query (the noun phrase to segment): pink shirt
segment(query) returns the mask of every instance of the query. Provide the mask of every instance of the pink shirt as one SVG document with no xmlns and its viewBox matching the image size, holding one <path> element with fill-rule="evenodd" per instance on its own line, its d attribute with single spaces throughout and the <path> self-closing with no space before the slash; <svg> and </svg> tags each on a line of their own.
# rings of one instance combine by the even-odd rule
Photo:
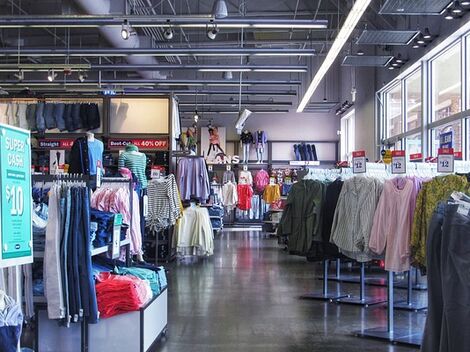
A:
<svg viewBox="0 0 470 352">
<path fill-rule="evenodd" d="M 412 205 L 413 181 L 405 178 L 397 178 L 385 181 L 383 190 L 376 209 L 369 244 L 370 250 L 377 254 L 382 255 L 385 249 L 385 271 L 402 272 L 410 269 L 410 247 L 411 225 L 412 220 L 410 208 Z"/>
</svg>

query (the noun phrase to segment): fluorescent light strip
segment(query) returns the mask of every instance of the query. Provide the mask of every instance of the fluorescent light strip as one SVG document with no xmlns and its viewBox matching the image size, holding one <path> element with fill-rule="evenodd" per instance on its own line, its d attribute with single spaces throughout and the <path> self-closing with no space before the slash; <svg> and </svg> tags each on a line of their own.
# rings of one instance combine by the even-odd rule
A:
<svg viewBox="0 0 470 352">
<path fill-rule="evenodd" d="M 323 62 L 309 86 L 297 109 L 297 112 L 303 112 L 303 111 L 309 102 L 312 96 L 329 69 L 336 59 L 345 43 L 346 43 L 359 21 L 372 0 L 357 0 L 350 12 L 337 36 Z"/>
<path fill-rule="evenodd" d="M 237 68 L 233 69 L 227 68 L 208 68 L 206 69 L 198 69 L 199 72 L 225 72 L 229 71 L 234 72 L 251 72 L 252 70 L 253 69 L 245 68 Z"/>
</svg>

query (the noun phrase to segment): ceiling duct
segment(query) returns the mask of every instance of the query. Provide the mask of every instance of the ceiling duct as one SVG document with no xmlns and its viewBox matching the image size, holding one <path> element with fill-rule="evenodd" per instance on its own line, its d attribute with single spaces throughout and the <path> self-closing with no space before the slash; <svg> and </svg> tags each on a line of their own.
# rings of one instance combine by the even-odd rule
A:
<svg viewBox="0 0 470 352">
<path fill-rule="evenodd" d="M 343 66 L 368 67 L 383 67 L 387 65 L 393 58 L 392 56 L 357 56 L 349 55 L 344 58 L 342 65 Z"/>
<path fill-rule="evenodd" d="M 384 15 L 440 15 L 445 8 L 449 5 L 450 1 L 448 0 L 387 0 L 380 9 L 379 14 Z"/>
<path fill-rule="evenodd" d="M 138 35 L 130 36 L 127 40 L 123 40 L 121 36 L 121 27 L 113 27 L 103 26 L 98 28 L 103 35 L 114 47 L 126 49 L 138 48 L 142 47 L 141 39 Z M 116 2 L 111 0 L 74 0 L 88 15 L 97 15 L 110 14 Z M 158 64 L 158 61 L 153 57 L 147 57 L 130 55 L 125 58 L 131 64 L 139 65 L 144 64 Z M 150 79 L 165 79 L 166 76 L 157 71 L 139 71 L 139 73 L 143 78 Z"/>
<path fill-rule="evenodd" d="M 358 45 L 407 45 L 418 35 L 419 31 L 404 31 L 382 30 L 364 30 L 358 39 L 357 42 Z"/>
</svg>

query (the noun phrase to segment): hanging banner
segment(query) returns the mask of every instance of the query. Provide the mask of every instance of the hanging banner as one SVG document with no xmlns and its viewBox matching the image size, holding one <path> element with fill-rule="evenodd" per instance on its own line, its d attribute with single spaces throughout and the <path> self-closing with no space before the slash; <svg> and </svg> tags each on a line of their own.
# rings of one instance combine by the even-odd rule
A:
<svg viewBox="0 0 470 352">
<path fill-rule="evenodd" d="M 136 139 L 114 138 L 110 138 L 108 141 L 108 149 L 120 149 L 125 148 L 128 144 L 132 144 L 136 146 L 140 149 L 159 150 L 168 150 L 168 139 Z"/>
<path fill-rule="evenodd" d="M 453 173 L 454 171 L 454 152 L 453 148 L 439 148 L 438 151 L 438 160 L 437 171 L 441 173 Z"/>
<path fill-rule="evenodd" d="M 448 131 L 450 132 L 441 133 L 439 136 L 440 149 L 441 148 L 452 148 L 453 146 L 453 131 Z"/>
<path fill-rule="evenodd" d="M 0 209 L 1 213 L 0 240 L 1 247 L 0 260 L 0 267 L 6 267 L 25 264 L 33 262 L 32 234 L 32 222 L 31 159 L 31 143 L 29 131 L 6 125 L 0 124 L 0 176 L 1 198 Z"/>
<path fill-rule="evenodd" d="M 391 156 L 392 160 L 391 165 L 391 170 L 392 174 L 402 174 L 406 173 L 406 155 L 405 151 L 401 150 L 394 150 L 396 151 L 392 151 Z"/>
<path fill-rule="evenodd" d="M 60 149 L 69 150 L 73 147 L 74 139 L 38 139 L 38 147 L 42 149 Z"/>
<path fill-rule="evenodd" d="M 422 161 L 423 157 L 422 153 L 413 153 L 415 154 L 410 154 L 410 161 L 414 162 L 421 161 Z"/>
<path fill-rule="evenodd" d="M 365 151 L 354 151 L 353 154 L 353 173 L 365 173 L 366 171 L 366 160 Z"/>
</svg>

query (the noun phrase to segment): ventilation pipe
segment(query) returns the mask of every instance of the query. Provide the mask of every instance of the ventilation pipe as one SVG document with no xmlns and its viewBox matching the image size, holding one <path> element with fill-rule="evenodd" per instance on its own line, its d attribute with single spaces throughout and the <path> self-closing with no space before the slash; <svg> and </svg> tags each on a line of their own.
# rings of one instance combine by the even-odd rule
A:
<svg viewBox="0 0 470 352">
<path fill-rule="evenodd" d="M 77 5 L 85 12 L 90 15 L 109 15 L 120 11 L 121 16 L 125 11 L 125 1 L 101 0 L 74 0 Z M 110 42 L 112 46 L 119 48 L 129 48 L 150 47 L 150 45 L 143 45 L 145 38 L 135 35 L 129 37 L 128 40 L 123 40 L 121 36 L 121 27 L 112 27 L 102 26 L 99 30 L 106 39 Z M 130 64 L 139 65 L 147 65 L 149 64 L 158 65 L 158 61 L 153 57 L 136 56 L 130 55 L 125 58 Z M 166 79 L 166 75 L 162 75 L 159 71 L 137 71 L 144 79 Z"/>
</svg>

